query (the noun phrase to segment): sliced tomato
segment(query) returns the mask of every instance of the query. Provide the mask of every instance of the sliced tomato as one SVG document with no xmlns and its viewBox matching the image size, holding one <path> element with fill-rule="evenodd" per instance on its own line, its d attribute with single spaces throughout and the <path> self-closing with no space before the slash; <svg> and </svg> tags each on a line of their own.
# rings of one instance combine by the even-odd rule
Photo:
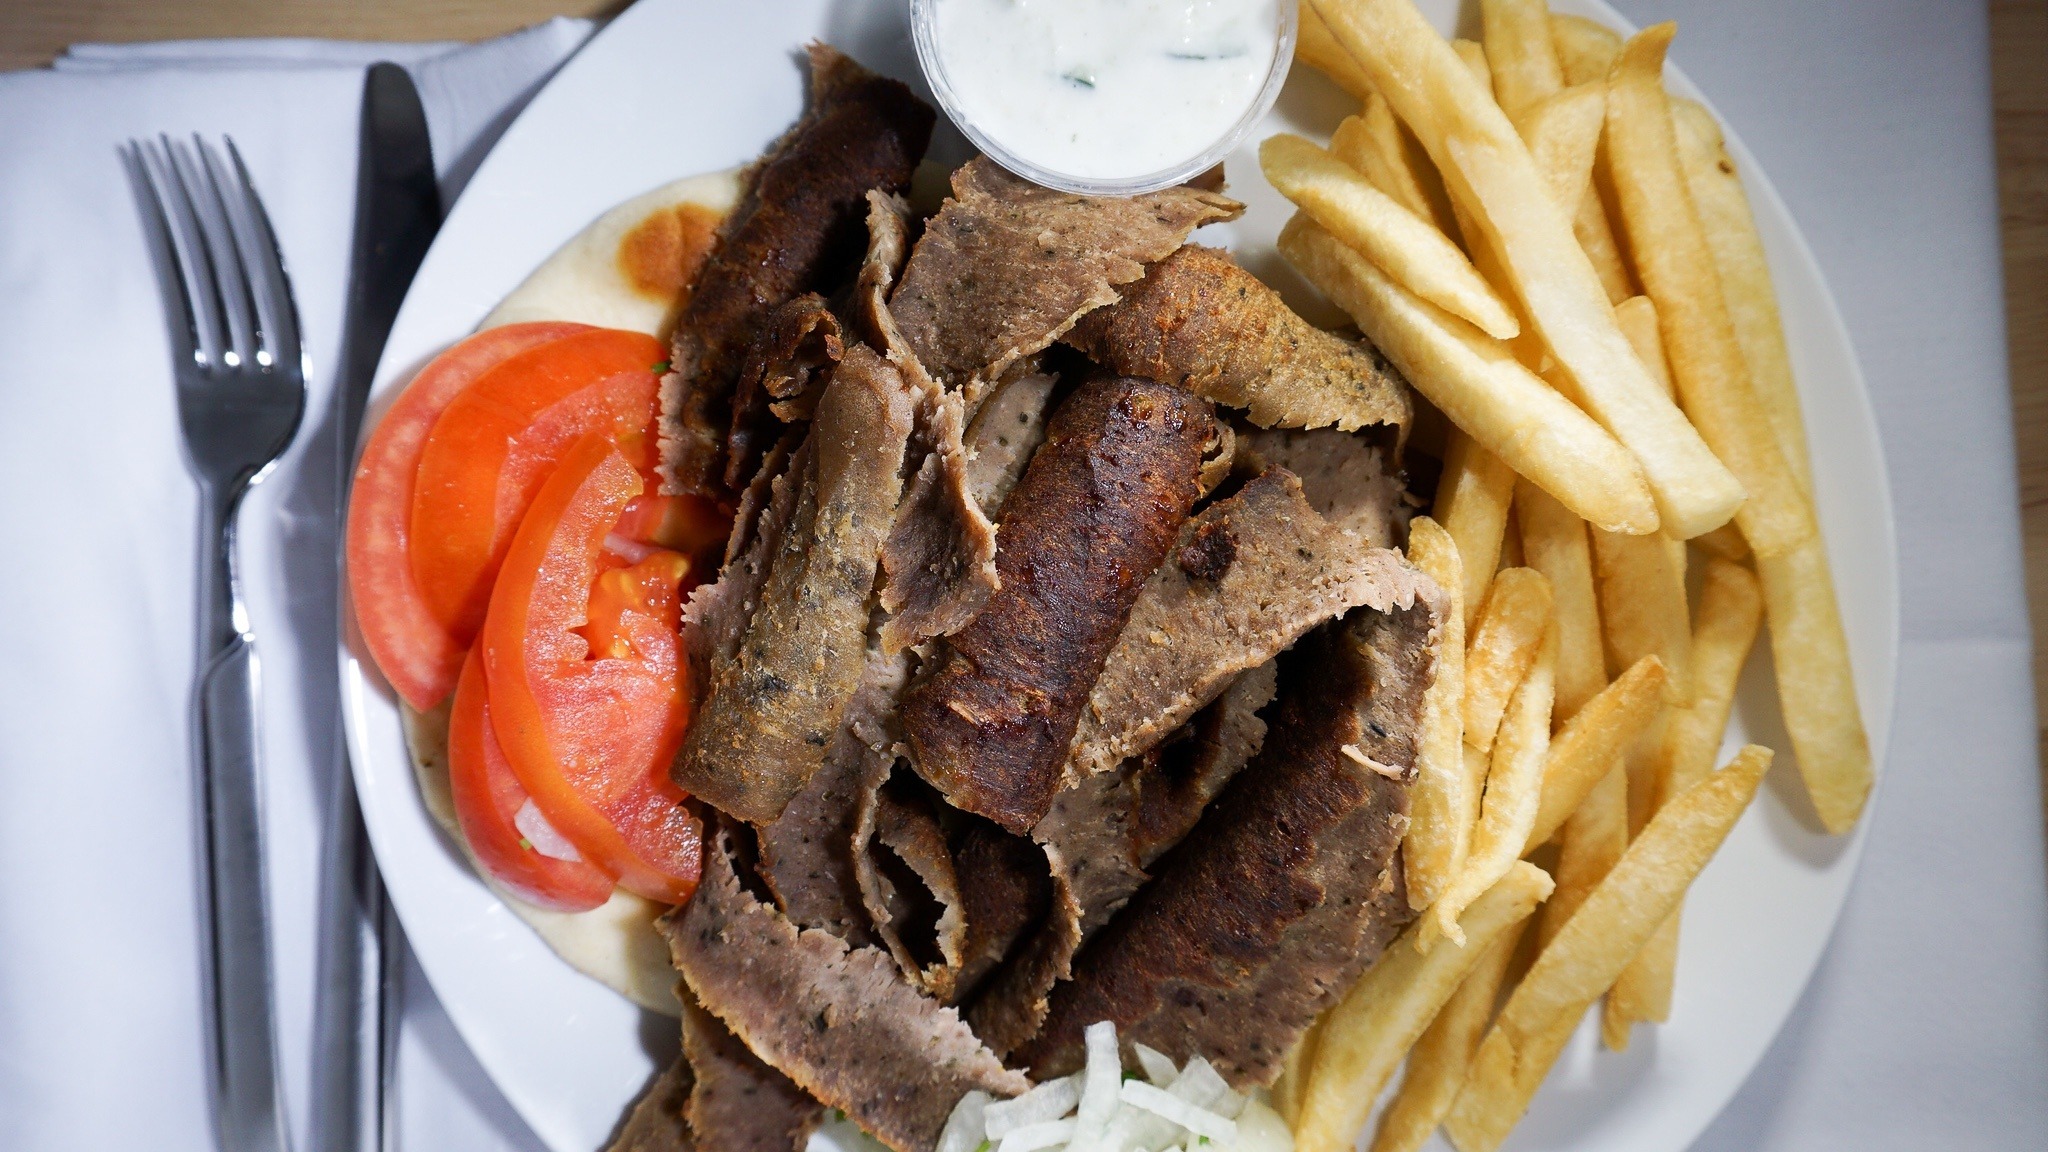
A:
<svg viewBox="0 0 2048 1152">
<path fill-rule="evenodd" d="M 519 826 L 521 810 L 534 802 L 512 770 L 496 738 L 490 720 L 485 672 L 479 650 L 473 648 L 462 669 L 451 710 L 448 746 L 450 781 L 457 818 L 468 846 L 486 873 L 524 900 L 540 907 L 569 912 L 589 910 L 606 902 L 615 886 L 615 877 L 584 859 L 569 860 L 543 854 Z"/>
<path fill-rule="evenodd" d="M 454 636 L 474 635 L 488 606 L 493 580 L 527 507 L 564 452 L 585 434 L 601 431 L 630 454 L 638 468 L 652 468 L 659 377 L 654 368 L 666 354 L 659 342 L 646 334 L 610 329 L 591 329 L 526 350 L 499 363 L 445 408 L 422 450 L 411 512 L 413 573 L 430 613 Z"/>
<path fill-rule="evenodd" d="M 692 561 L 692 570 L 702 579 L 717 571 L 733 520 L 733 511 L 719 503 L 694 494 L 666 495 L 648 491 L 630 503 L 613 532 L 616 536 L 681 553 Z"/>
<path fill-rule="evenodd" d="M 480 643 L 488 679 L 492 724 L 513 771 L 547 818 L 588 859 L 619 876 L 620 886 L 651 899 L 679 905 L 696 887 L 701 859 L 701 826 L 668 774 L 689 718 L 680 638 L 679 557 L 659 552 L 623 569 L 605 552 L 605 543 L 627 506 L 645 490 L 640 470 L 601 432 L 572 446 L 537 493 L 512 541 L 497 577 Z"/>
<path fill-rule="evenodd" d="M 537 322 L 503 326 L 475 334 L 448 349 L 422 369 L 382 416 L 365 444 L 354 473 L 346 532 L 346 567 L 353 612 L 369 654 L 394 690 L 410 705 L 423 711 L 438 705 L 455 686 L 465 651 L 474 635 L 453 633 L 429 608 L 414 576 L 409 553 L 412 507 L 420 458 L 436 421 L 461 392 L 496 365 L 528 349 L 589 329 L 589 325 Z"/>
</svg>

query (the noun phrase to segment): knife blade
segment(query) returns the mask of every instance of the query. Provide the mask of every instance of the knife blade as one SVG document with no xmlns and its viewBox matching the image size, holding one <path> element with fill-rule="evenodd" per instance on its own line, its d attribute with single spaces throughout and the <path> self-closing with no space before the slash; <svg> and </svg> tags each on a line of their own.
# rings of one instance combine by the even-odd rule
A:
<svg viewBox="0 0 2048 1152">
<path fill-rule="evenodd" d="M 316 1152 L 364 1152 L 395 1147 L 395 1111 L 389 1098 L 400 1010 L 404 946 L 362 824 L 344 741 L 338 739 L 322 876 L 317 1010 L 314 1035 L 311 1143 Z M 441 206 L 427 122 L 418 92 L 402 66 L 378 62 L 366 72 L 362 106 L 353 248 L 334 412 L 337 445 L 337 525 L 345 525 L 349 486 L 358 435 L 377 365 L 402 300 L 441 223 Z"/>
</svg>

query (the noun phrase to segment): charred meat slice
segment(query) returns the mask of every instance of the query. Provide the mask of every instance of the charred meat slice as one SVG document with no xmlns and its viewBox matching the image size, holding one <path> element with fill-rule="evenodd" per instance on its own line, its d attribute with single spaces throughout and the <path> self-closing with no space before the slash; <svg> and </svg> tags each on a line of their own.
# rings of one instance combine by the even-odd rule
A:
<svg viewBox="0 0 2048 1152">
<path fill-rule="evenodd" d="M 1365 609 L 1305 640 L 1282 665 L 1282 683 L 1265 746 L 1256 760 L 1236 776 L 1189 837 L 1163 859 L 1159 875 L 1078 957 L 1073 980 L 1055 989 L 1045 1027 L 1016 1058 L 1041 1077 L 1069 1072 L 1081 1064 L 1083 1028 L 1110 1019 L 1126 1043 L 1145 1042 L 1180 1061 L 1202 1054 L 1236 1087 L 1271 1083 L 1283 1057 L 1323 1008 L 1341 994 L 1409 919 L 1396 853 L 1407 822 L 1407 776 L 1412 776 L 1423 694 L 1434 673 L 1437 592 L 1424 584 L 1410 602 L 1383 613 Z"/>
<path fill-rule="evenodd" d="M 809 471 L 810 449 L 787 436 L 766 454 L 754 480 L 742 495 L 718 580 L 696 587 L 684 609 L 684 636 L 689 667 L 688 686 L 694 708 L 700 708 L 712 678 L 712 670 L 735 660 L 741 639 L 749 624 L 796 511 L 803 476 Z"/>
<path fill-rule="evenodd" d="M 702 1004 L 762 1059 L 827 1106 L 841 1109 L 865 1130 L 899 1152 L 930 1152 L 954 1103 L 968 1090 L 979 1089 L 1000 1096 L 1014 1096 L 1030 1086 L 1023 1074 L 1005 1069 L 950 1008 L 943 1007 L 905 982 L 894 960 L 881 949 L 853 947 L 824 931 L 802 931 L 743 886 L 736 861 L 738 831 L 721 823 L 708 844 L 703 881 L 691 903 L 668 914 L 660 923 L 677 966 Z"/>
<path fill-rule="evenodd" d="M 801 1152 L 823 1115 L 819 1104 L 783 1074 L 763 1062 L 685 991 L 683 1001 L 682 1032 L 683 1050 L 694 1079 L 684 1112 L 697 1152 Z"/>
<path fill-rule="evenodd" d="M 1287 307 L 1277 294 L 1219 250 L 1188 245 L 1153 266 L 1143 281 L 1125 291 L 1123 301 L 1084 317 L 1065 339 L 1111 370 L 1180 385 L 1223 405 L 1248 410 L 1252 422 L 1264 427 L 1318 428 L 1332 425 L 1347 431 L 1373 425 L 1407 426 L 1412 417 L 1412 400 L 1405 380 L 1374 348 L 1316 329 Z"/>
<path fill-rule="evenodd" d="M 929 789 L 912 775 L 903 772 L 869 795 L 858 834 L 861 851 L 858 861 L 859 883 L 874 929 L 910 981 L 941 1001 L 953 1000 L 967 934 L 964 903 L 955 863 Z"/>
<path fill-rule="evenodd" d="M 782 425 L 810 418 L 826 373 L 842 357 L 844 346 L 839 323 L 822 296 L 808 292 L 770 310 L 750 342 L 735 386 L 730 427 L 726 436 L 724 486 L 727 491 L 740 492 L 758 472 L 766 448 L 783 434 Z"/>
<path fill-rule="evenodd" d="M 1278 468 L 1249 481 L 1236 495 L 1208 506 L 1182 530 L 1174 556 L 1151 575 L 1089 696 L 1070 751 L 1073 773 L 1103 772 L 1153 746 L 1210 701 L 1241 672 L 1272 659 L 1310 629 L 1364 603 L 1380 608 L 1411 600 L 1422 577 L 1394 552 L 1370 548 L 1362 538 L 1331 526 L 1308 505 L 1296 476 Z"/>
<path fill-rule="evenodd" d="M 955 870 L 959 878 L 967 929 L 960 974 L 956 982 L 956 997 L 968 997 L 1010 953 L 1018 941 L 1045 917 L 1051 898 L 1051 881 L 1043 850 L 1027 838 L 1015 836 L 986 820 L 971 817 L 956 835 L 954 845 Z"/>
<path fill-rule="evenodd" d="M 829 291 L 860 260 L 868 191 L 904 192 L 927 145 L 936 114 L 899 82 L 875 75 L 827 45 L 809 47 L 811 82 L 805 114 L 750 171 L 745 192 L 722 226 L 713 252 L 700 270 L 677 323 L 671 369 L 662 386 L 661 454 L 667 490 L 725 496 L 724 444 L 731 421 L 733 390 L 747 343 L 768 311 L 807 291 Z"/>
<path fill-rule="evenodd" d="M 695 1078 L 687 1057 L 679 1057 L 653 1080 L 631 1107 L 605 1152 L 696 1152 L 686 1117 Z"/>
<path fill-rule="evenodd" d="M 863 673 L 877 557 L 900 495 L 900 469 L 912 421 L 911 395 L 897 371 L 863 345 L 850 347 L 819 402 L 818 416 L 803 454 L 809 456 L 801 494 L 745 632 L 731 658 L 711 662 L 708 692 L 674 764 L 673 776 L 683 789 L 727 812 L 757 823 L 773 822 L 819 769 Z"/>
<path fill-rule="evenodd" d="M 1022 834 L 1043 818 L 1061 782 L 1062 766 L 1083 705 L 1147 577 L 1160 565 L 1197 496 L 1200 456 L 1214 429 L 1207 404 L 1178 388 L 1125 378 L 1103 378 L 1086 384 L 1064 402 L 1050 422 L 1047 439 L 1004 505 L 1002 544 L 996 560 L 1002 584 L 971 623 L 943 643 L 928 673 L 910 688 L 901 711 L 905 737 L 917 770 L 954 805 Z"/>
<path fill-rule="evenodd" d="M 1127 822 L 1132 854 L 1142 868 L 1149 868 L 1196 826 L 1202 814 L 1228 783 L 1262 748 L 1268 729 L 1259 712 L 1272 702 L 1277 689 L 1277 664 L 1270 661 L 1240 675 L 1216 700 L 1195 716 L 1178 734 L 1138 758 L 1128 778 L 1130 813 Z"/>
<path fill-rule="evenodd" d="M 1241 215 L 1243 206 L 1220 194 L 1180 186 L 1133 197 L 1086 197 L 1035 186 L 981 156 L 961 168 L 952 178 L 953 195 L 926 227 L 890 300 L 890 308 L 915 354 L 948 388 L 969 390 L 971 404 L 981 385 L 996 378 L 1015 360 L 1047 347 L 1086 313 L 1118 300 L 1116 287 L 1140 279 L 1147 264 L 1172 254 L 1196 226 Z"/>
</svg>

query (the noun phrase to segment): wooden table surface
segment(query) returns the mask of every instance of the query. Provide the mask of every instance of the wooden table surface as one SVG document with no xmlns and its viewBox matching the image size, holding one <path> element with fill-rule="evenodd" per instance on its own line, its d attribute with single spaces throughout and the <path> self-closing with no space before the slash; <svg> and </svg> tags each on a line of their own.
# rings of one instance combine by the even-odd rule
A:
<svg viewBox="0 0 2048 1152">
<path fill-rule="evenodd" d="M 2048 636 L 2048 0 L 1990 0 L 1995 108 L 2001 192 L 2010 359 L 2029 602 L 2036 636 Z M 0 69 L 37 66 L 77 41 L 127 41 L 224 36 L 308 36 L 394 40 L 472 39 L 495 35 L 559 14 L 601 17 L 625 6 L 625 0 L 0 0 Z M 2044 785 L 2048 785 L 2048 643 L 2034 650 Z"/>
</svg>

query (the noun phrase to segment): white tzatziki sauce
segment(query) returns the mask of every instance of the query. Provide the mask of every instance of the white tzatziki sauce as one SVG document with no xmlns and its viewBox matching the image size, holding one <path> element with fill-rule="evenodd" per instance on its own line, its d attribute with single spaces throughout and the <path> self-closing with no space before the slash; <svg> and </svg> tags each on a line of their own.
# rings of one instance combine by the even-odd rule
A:
<svg viewBox="0 0 2048 1152">
<path fill-rule="evenodd" d="M 959 114 L 1017 158 L 1068 177 L 1109 180 L 1147 175 L 1194 159 L 1228 133 L 1262 94 L 1279 43 L 1277 0 L 935 0 L 936 41 Z"/>
</svg>

